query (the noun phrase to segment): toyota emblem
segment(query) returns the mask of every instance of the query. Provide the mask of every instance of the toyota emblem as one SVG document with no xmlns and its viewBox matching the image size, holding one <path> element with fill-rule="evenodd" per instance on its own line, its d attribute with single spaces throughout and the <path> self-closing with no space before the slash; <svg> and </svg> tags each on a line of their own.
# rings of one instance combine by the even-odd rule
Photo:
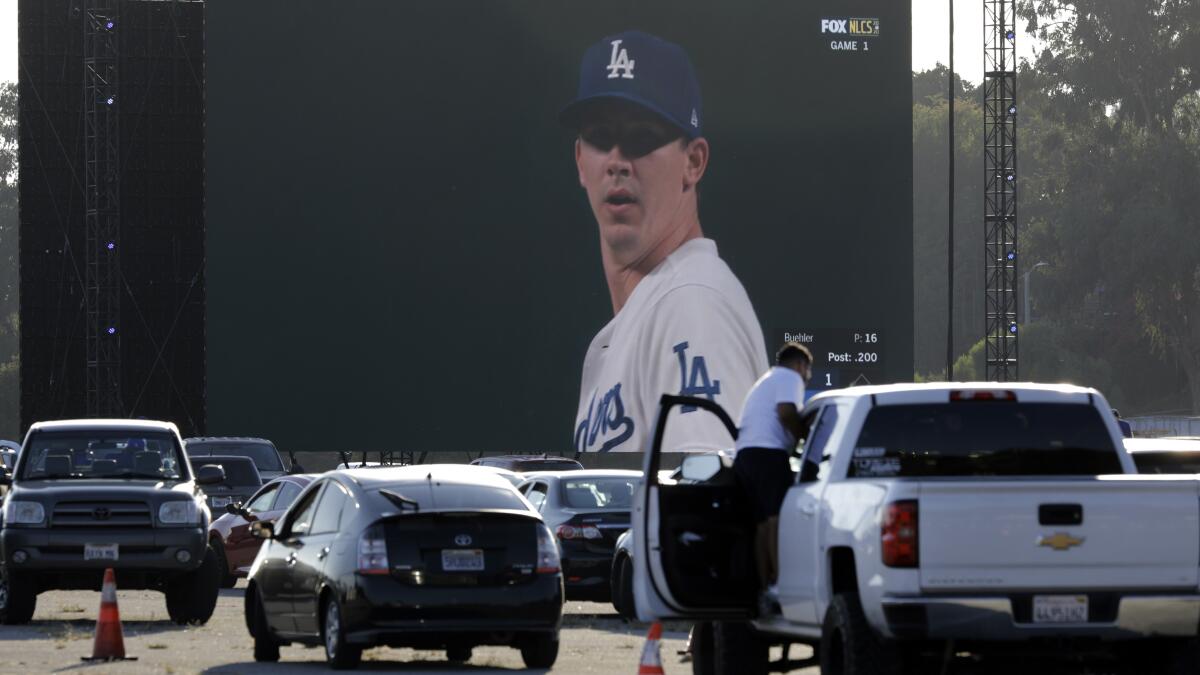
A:
<svg viewBox="0 0 1200 675">
<path fill-rule="evenodd" d="M 454 539 L 455 544 L 459 546 L 470 546 L 473 540 L 471 536 L 466 534 L 459 534 Z"/>
<path fill-rule="evenodd" d="M 93 516 L 95 520 L 108 520 L 110 516 L 110 512 L 108 508 L 101 507 L 97 508 L 93 511 Z"/>
</svg>

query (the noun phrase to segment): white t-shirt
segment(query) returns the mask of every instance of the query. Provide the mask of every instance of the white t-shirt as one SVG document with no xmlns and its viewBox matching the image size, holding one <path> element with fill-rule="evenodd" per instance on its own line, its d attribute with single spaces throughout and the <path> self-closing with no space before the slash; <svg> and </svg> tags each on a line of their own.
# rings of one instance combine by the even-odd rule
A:
<svg viewBox="0 0 1200 675">
<path fill-rule="evenodd" d="M 574 435 L 574 449 L 586 452 L 642 451 L 649 445 L 662 393 L 707 397 L 719 404 L 735 421 L 740 414 L 742 402 L 758 374 L 766 368 L 766 351 L 760 325 L 743 286 L 717 254 L 715 241 L 695 238 L 685 243 L 640 281 L 621 310 L 594 338 L 585 357 Z M 717 417 L 700 409 L 679 409 L 669 422 L 663 452 L 717 450 L 731 446 L 732 440 Z"/>
<path fill-rule="evenodd" d="M 755 383 L 746 398 L 739 423 L 739 435 L 736 446 L 738 450 L 749 447 L 762 448 L 773 448 L 790 451 L 798 442 L 780 421 L 777 412 L 777 405 L 781 403 L 791 403 L 799 410 L 804 404 L 805 386 L 802 376 L 790 367 L 774 366 Z"/>
</svg>

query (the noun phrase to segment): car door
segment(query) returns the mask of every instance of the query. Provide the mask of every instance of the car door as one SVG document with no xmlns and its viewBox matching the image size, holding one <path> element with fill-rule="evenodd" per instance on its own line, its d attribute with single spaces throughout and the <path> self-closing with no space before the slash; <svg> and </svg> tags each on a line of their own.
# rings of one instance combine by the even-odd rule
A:
<svg viewBox="0 0 1200 675">
<path fill-rule="evenodd" d="M 255 538 L 250 531 L 250 524 L 258 520 L 259 514 L 270 510 L 278 494 L 279 483 L 272 483 L 265 486 L 250 498 L 244 507 L 249 515 L 236 516 L 224 543 L 226 559 L 232 569 L 244 569 L 250 565 L 262 543 L 259 539 Z"/>
<path fill-rule="evenodd" d="M 727 443 L 737 439 L 737 428 L 726 412 L 709 399 L 667 394 L 662 396 L 652 439 L 644 459 L 644 480 L 634 504 L 633 523 L 634 533 L 635 601 L 640 618 L 738 619 L 751 617 L 757 594 L 753 558 L 753 523 L 747 503 L 730 470 L 718 471 L 711 480 L 683 481 L 664 484 L 659 478 L 662 442 L 672 413 L 715 416 L 730 436 Z"/>
<path fill-rule="evenodd" d="M 817 607 L 817 590 L 822 581 L 819 576 L 825 566 L 820 565 L 825 552 L 820 545 L 823 528 L 822 498 L 831 464 L 825 457 L 832 436 L 840 419 L 847 417 L 835 402 L 828 402 L 811 411 L 806 411 L 805 418 L 811 417 L 809 426 L 810 432 L 803 447 L 802 467 L 809 467 L 799 473 L 797 482 L 787 493 L 781 508 L 779 531 L 788 535 L 779 537 L 779 600 L 785 618 L 793 622 L 813 626 L 819 625 L 821 617 Z"/>
<path fill-rule="evenodd" d="M 299 632 L 296 617 L 296 606 L 299 589 L 295 577 L 295 567 L 298 563 L 299 553 L 305 543 L 305 538 L 311 526 L 320 494 L 327 481 L 319 481 L 308 488 L 300 497 L 281 522 L 277 539 L 272 542 L 276 549 L 272 557 L 281 559 L 282 573 L 280 574 L 279 591 L 276 601 L 281 611 L 287 614 L 288 633 L 295 634 Z"/>
<path fill-rule="evenodd" d="M 342 511 L 348 500 L 348 490 L 336 480 L 328 479 L 320 497 L 308 532 L 301 537 L 301 545 L 297 548 L 293 574 L 293 579 L 296 586 L 294 607 L 297 633 L 315 635 L 319 633 L 318 601 L 323 582 L 324 567 L 332 548 L 333 540 L 338 534 Z"/>
<path fill-rule="evenodd" d="M 295 543 L 289 531 L 302 517 L 305 523 L 311 519 L 311 512 L 315 506 L 316 489 L 302 495 L 296 508 L 275 527 L 275 537 L 263 543 L 262 557 L 254 576 L 255 582 L 262 600 L 264 612 L 268 624 L 275 632 L 290 635 L 296 632 L 293 591 L 292 570 L 294 563 Z M 307 530 L 307 523 L 302 529 Z"/>
</svg>

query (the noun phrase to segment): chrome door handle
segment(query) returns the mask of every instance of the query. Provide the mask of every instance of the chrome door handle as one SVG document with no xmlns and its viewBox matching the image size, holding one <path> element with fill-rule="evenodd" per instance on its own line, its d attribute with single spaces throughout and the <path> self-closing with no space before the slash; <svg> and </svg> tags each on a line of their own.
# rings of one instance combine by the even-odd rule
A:
<svg viewBox="0 0 1200 675">
<path fill-rule="evenodd" d="M 808 516 L 812 516 L 816 514 L 818 510 L 818 508 L 816 504 L 812 502 L 805 502 L 800 505 L 799 510 L 803 515 Z"/>
<path fill-rule="evenodd" d="M 330 550 L 329 547 L 324 547 L 317 555 L 317 560 L 323 560 L 328 554 Z"/>
<path fill-rule="evenodd" d="M 286 561 L 289 566 L 296 564 L 297 560 L 296 554 L 292 553 L 287 557 Z"/>
</svg>

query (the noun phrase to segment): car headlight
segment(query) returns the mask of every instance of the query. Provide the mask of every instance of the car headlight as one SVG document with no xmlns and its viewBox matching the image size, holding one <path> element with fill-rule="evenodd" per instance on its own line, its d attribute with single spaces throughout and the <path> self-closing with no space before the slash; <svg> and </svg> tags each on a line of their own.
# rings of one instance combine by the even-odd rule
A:
<svg viewBox="0 0 1200 675">
<path fill-rule="evenodd" d="M 190 501 L 171 501 L 163 503 L 159 508 L 158 517 L 160 523 L 166 525 L 199 525 L 200 513 L 194 502 Z"/>
<path fill-rule="evenodd" d="M 22 501 L 8 500 L 4 506 L 3 514 L 5 522 L 9 524 L 34 525 L 45 525 L 45 509 L 41 503 L 32 501 Z"/>
</svg>

